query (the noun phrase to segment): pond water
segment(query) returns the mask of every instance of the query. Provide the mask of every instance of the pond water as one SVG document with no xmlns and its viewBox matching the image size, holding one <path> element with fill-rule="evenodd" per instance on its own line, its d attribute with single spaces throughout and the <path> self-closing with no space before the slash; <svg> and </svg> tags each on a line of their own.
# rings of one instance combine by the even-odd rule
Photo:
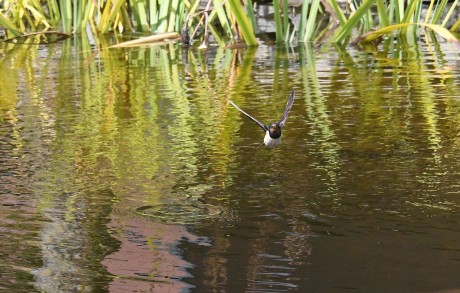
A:
<svg viewBox="0 0 460 293">
<path fill-rule="evenodd" d="M 460 55 L 453 45 L 429 38 L 420 40 L 387 40 L 376 48 L 340 47 L 333 45 L 278 48 L 263 43 L 256 49 L 233 50 L 211 47 L 206 51 L 186 50 L 177 45 L 134 48 L 106 49 L 114 41 L 102 39 L 91 45 L 86 38 L 75 38 L 47 46 L 2 44 L 0 69 L 0 291 L 11 292 L 341 292 L 460 292 Z M 228 103 L 229 99 L 265 123 L 279 120 L 291 89 L 296 90 L 296 100 L 283 131 L 283 143 L 273 150 L 261 146 L 265 133 Z"/>
</svg>

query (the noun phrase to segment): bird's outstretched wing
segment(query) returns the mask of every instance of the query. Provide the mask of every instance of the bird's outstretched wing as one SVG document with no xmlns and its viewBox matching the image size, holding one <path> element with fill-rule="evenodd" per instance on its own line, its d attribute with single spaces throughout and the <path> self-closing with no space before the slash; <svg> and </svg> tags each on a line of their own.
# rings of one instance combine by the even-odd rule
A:
<svg viewBox="0 0 460 293">
<path fill-rule="evenodd" d="M 294 102 L 295 96 L 295 92 L 296 91 L 292 90 L 289 96 L 288 101 L 285 108 L 284 112 L 278 124 L 282 127 L 285 123 L 288 116 L 288 114 L 292 107 Z"/>
<path fill-rule="evenodd" d="M 268 131 L 268 127 L 255 118 L 250 115 L 236 105 L 233 101 L 229 100 L 230 103 L 238 110 L 249 118 L 261 127 L 264 131 Z"/>
</svg>

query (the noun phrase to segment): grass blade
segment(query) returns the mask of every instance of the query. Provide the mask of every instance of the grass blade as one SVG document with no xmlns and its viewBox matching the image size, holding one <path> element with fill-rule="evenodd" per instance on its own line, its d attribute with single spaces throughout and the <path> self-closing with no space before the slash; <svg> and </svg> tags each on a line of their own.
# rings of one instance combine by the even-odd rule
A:
<svg viewBox="0 0 460 293">
<path fill-rule="evenodd" d="M 289 14 L 288 16 L 289 9 L 288 2 L 287 0 L 283 0 L 282 2 L 283 22 L 283 30 L 287 41 L 289 34 L 288 29 L 289 31 Z"/>
<path fill-rule="evenodd" d="M 149 27 L 147 19 L 147 3 L 143 0 L 131 0 L 131 7 L 132 11 L 131 12 L 132 18 L 134 22 L 134 26 L 138 32 L 139 31 L 144 32 L 149 30 Z M 129 16 L 129 13 L 126 15 Z"/>
<path fill-rule="evenodd" d="M 283 35 L 283 27 L 281 21 L 280 8 L 280 4 L 279 0 L 273 0 L 274 15 L 275 21 L 276 43 L 281 43 L 283 40 L 284 39 Z"/>
<path fill-rule="evenodd" d="M 431 23 L 434 24 L 438 23 L 442 15 L 447 4 L 448 0 L 443 0 L 438 2 Z"/>
<path fill-rule="evenodd" d="M 428 21 L 431 15 L 433 10 L 434 2 L 436 0 L 431 0 L 430 3 L 430 4 L 426 13 L 426 14 L 425 18 L 424 23 L 428 23 Z"/>
<path fill-rule="evenodd" d="M 320 4 L 320 0 L 312 0 L 309 16 L 307 21 L 305 35 L 303 39 L 304 42 L 309 41 L 312 39 L 313 34 L 316 21 L 316 19 L 319 9 Z"/>
<path fill-rule="evenodd" d="M 307 18 L 307 14 L 309 5 L 309 1 L 304 1 L 302 4 L 301 15 L 298 33 L 299 31 L 298 39 L 301 43 L 304 39 L 304 37 L 306 33 L 305 31 Z"/>
<path fill-rule="evenodd" d="M 223 0 L 213 0 L 214 8 L 213 13 L 215 10 L 215 12 L 224 31 L 230 38 L 232 35 L 232 29 L 224 9 L 222 5 L 223 4 Z M 213 19 L 212 16 L 212 12 L 211 14 L 211 23 Z"/>
<path fill-rule="evenodd" d="M 403 17 L 402 22 L 403 23 L 408 23 L 416 21 L 414 18 L 414 14 L 417 8 L 417 6 L 422 4 L 423 3 L 419 0 L 414 0 L 410 1 Z"/>
<path fill-rule="evenodd" d="M 170 0 L 169 18 L 167 31 L 170 32 L 174 31 L 176 22 L 176 19 L 179 20 L 176 16 L 178 11 L 179 5 L 179 0 L 172 0 L 171 2 Z"/>
<path fill-rule="evenodd" d="M 378 13 L 381 27 L 385 27 L 389 25 L 390 25 L 390 20 L 387 13 L 385 5 L 383 1 L 384 0 L 378 0 L 376 1 Z"/>
<path fill-rule="evenodd" d="M 341 26 L 345 25 L 346 24 L 348 20 L 345 16 L 343 12 L 339 6 L 338 3 L 338 1 L 334 0 L 328 0 L 329 3 L 333 9 L 338 19 Z"/>
<path fill-rule="evenodd" d="M 158 26 L 158 4 L 157 0 L 150 0 L 149 2 L 150 24 L 150 28 L 152 32 L 156 31 Z"/>
<path fill-rule="evenodd" d="M 432 24 L 418 23 L 402 23 L 388 26 L 384 28 L 371 32 L 367 33 L 363 35 L 359 38 L 358 42 L 365 43 L 369 43 L 386 34 L 398 29 L 403 28 L 414 25 L 416 25 L 430 28 L 432 30 L 450 42 L 459 43 L 458 39 L 450 32 L 445 28 L 439 25 Z"/>
<path fill-rule="evenodd" d="M 247 0 L 246 7 L 247 14 L 251 23 L 251 24 L 253 28 L 253 32 L 255 35 L 256 31 L 256 21 L 254 13 L 254 8 L 252 0 Z"/>
<path fill-rule="evenodd" d="M 455 0 L 451 5 L 451 7 L 445 17 L 444 21 L 442 22 L 441 26 L 445 27 L 445 26 L 451 17 L 458 4 L 458 0 Z"/>
<path fill-rule="evenodd" d="M 421 24 L 421 25 L 429 28 L 447 40 L 447 41 L 459 44 L 459 40 L 448 30 L 440 25 L 432 24 Z"/>
<path fill-rule="evenodd" d="M 460 29 L 460 19 L 458 20 L 457 20 L 451 28 L 450 31 L 454 32 Z"/>
<path fill-rule="evenodd" d="M 0 25 L 2 25 L 4 27 L 16 37 L 21 36 L 22 34 L 19 29 L 14 26 L 6 17 L 5 18 L 1 12 L 0 14 Z"/>
<path fill-rule="evenodd" d="M 228 0 L 228 2 L 239 26 L 242 32 L 246 45 L 251 46 L 257 46 L 257 41 L 254 34 L 254 30 L 245 14 L 245 12 L 241 4 L 238 0 Z"/>
<path fill-rule="evenodd" d="M 156 32 L 159 33 L 164 33 L 167 31 L 168 25 L 168 16 L 170 0 L 161 0 L 159 1 L 160 7 L 158 21 L 158 26 Z"/>
<path fill-rule="evenodd" d="M 71 33 L 72 29 L 72 5 L 71 0 L 60 0 L 60 13 L 61 15 L 63 32 L 66 33 Z"/>
<path fill-rule="evenodd" d="M 332 39 L 333 42 L 341 42 L 345 37 L 349 36 L 352 30 L 363 16 L 367 13 L 376 0 L 365 0 L 362 4 L 350 18 L 346 23 L 345 25 L 341 26 Z"/>
</svg>

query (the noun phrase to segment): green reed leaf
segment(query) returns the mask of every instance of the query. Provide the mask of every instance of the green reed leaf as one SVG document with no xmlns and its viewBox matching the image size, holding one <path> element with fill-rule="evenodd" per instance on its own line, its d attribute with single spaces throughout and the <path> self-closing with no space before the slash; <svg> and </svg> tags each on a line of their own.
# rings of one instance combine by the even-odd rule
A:
<svg viewBox="0 0 460 293">
<path fill-rule="evenodd" d="M 458 6 L 458 0 L 455 0 L 452 4 L 451 2 L 451 7 L 445 17 L 441 25 L 441 26 L 445 27 L 445 26 L 450 19 L 453 14 L 455 10 Z"/>
<path fill-rule="evenodd" d="M 442 0 L 437 2 L 435 12 L 431 21 L 432 24 L 434 24 L 438 23 L 441 17 L 444 12 L 446 6 L 448 2 L 448 0 Z"/>
<path fill-rule="evenodd" d="M 254 8 L 252 0 L 247 0 L 246 7 L 247 14 L 249 19 L 251 23 L 253 30 L 254 35 L 256 32 L 256 20 L 254 12 Z"/>
<path fill-rule="evenodd" d="M 230 4 L 231 10 L 234 15 L 237 22 L 242 32 L 246 45 L 251 46 L 257 46 L 257 41 L 254 34 L 254 30 L 251 25 L 240 2 L 236 0 L 228 0 L 229 4 Z"/>
<path fill-rule="evenodd" d="M 373 41 L 380 37 L 393 31 L 399 29 L 404 28 L 410 26 L 416 25 L 429 28 L 450 42 L 459 43 L 458 39 L 448 30 L 440 25 L 420 23 L 402 23 L 388 26 L 384 28 L 371 32 L 364 34 L 358 38 L 358 42 L 364 43 L 368 43 Z"/>
<path fill-rule="evenodd" d="M 312 0 L 311 5 L 309 16 L 306 24 L 304 37 L 303 40 L 304 42 L 311 41 L 313 34 L 316 22 L 316 19 L 319 11 L 320 1 L 321 0 Z"/>
<path fill-rule="evenodd" d="M 450 31 L 454 32 L 460 29 L 460 19 L 458 20 L 457 20 L 451 28 Z"/>
<path fill-rule="evenodd" d="M 429 28 L 450 42 L 459 43 L 459 40 L 448 30 L 440 25 L 432 24 L 419 24 L 421 25 Z"/>
<path fill-rule="evenodd" d="M 289 31 L 289 16 L 288 14 L 289 10 L 288 1 L 286 1 L 288 0 L 282 1 L 282 3 L 283 23 L 283 30 L 287 41 L 289 34 L 288 29 Z"/>
<path fill-rule="evenodd" d="M 1 12 L 0 15 L 0 25 L 4 27 L 16 37 L 21 36 L 22 34 L 19 29 L 14 26 L 6 17 L 5 18 Z"/>
<path fill-rule="evenodd" d="M 168 0 L 159 0 L 159 8 L 160 6 L 158 21 L 158 26 L 156 32 L 159 33 L 163 33 L 167 31 L 168 25 L 168 18 L 170 1 Z"/>
<path fill-rule="evenodd" d="M 212 11 L 216 13 L 223 30 L 230 38 L 232 35 L 232 28 L 225 11 L 223 5 L 222 7 L 223 1 L 224 0 L 213 0 L 214 6 L 216 8 Z M 211 18 L 211 23 L 212 21 L 212 16 Z"/>
<path fill-rule="evenodd" d="M 282 42 L 284 38 L 283 27 L 281 20 L 280 8 L 280 4 L 279 0 L 273 0 L 274 15 L 275 21 L 276 43 L 277 42 L 278 43 Z"/>
<path fill-rule="evenodd" d="M 376 0 L 377 8 L 380 24 L 381 27 L 385 27 L 389 25 L 390 25 L 390 20 L 384 3 L 383 0 Z"/>
<path fill-rule="evenodd" d="M 309 5 L 309 1 L 304 1 L 302 4 L 301 12 L 301 16 L 299 24 L 298 35 L 298 39 L 299 41 L 303 41 L 305 36 L 306 32 L 305 33 L 306 28 L 307 14 Z"/>
<path fill-rule="evenodd" d="M 372 6 L 376 0 L 365 0 L 362 4 L 350 18 L 345 24 L 346 25 L 341 26 L 332 39 L 333 42 L 339 42 L 343 41 L 346 37 L 350 35 L 353 29 L 360 20 L 369 10 Z"/>
<path fill-rule="evenodd" d="M 72 29 L 72 5 L 71 0 L 61 0 L 60 3 L 60 9 L 61 21 L 64 34 L 65 33 L 71 33 Z"/>
<path fill-rule="evenodd" d="M 346 24 L 348 20 L 344 14 L 342 10 L 339 6 L 338 1 L 334 0 L 328 0 L 328 2 L 331 6 L 335 13 L 339 21 L 341 26 L 345 25 Z"/>
<path fill-rule="evenodd" d="M 409 1 L 405 13 L 401 22 L 404 23 L 408 23 L 416 21 L 414 18 L 414 14 L 417 8 L 417 6 L 422 4 L 422 1 L 418 0 L 411 0 L 413 1 Z"/>
</svg>

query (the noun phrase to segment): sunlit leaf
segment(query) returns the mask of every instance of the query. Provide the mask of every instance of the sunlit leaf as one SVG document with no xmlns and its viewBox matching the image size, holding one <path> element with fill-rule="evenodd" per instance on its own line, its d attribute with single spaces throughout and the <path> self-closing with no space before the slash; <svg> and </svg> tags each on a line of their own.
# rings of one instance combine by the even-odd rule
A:
<svg viewBox="0 0 460 293">
<path fill-rule="evenodd" d="M 14 26 L 8 19 L 4 17 L 2 13 L 0 13 L 0 25 L 4 27 L 9 31 L 15 36 L 21 36 L 22 34 L 19 29 Z"/>
<path fill-rule="evenodd" d="M 276 36 L 276 40 L 279 44 L 280 41 L 281 43 L 284 38 L 283 27 L 281 22 L 280 5 L 280 4 L 279 0 L 273 0 L 274 13 L 275 23 Z"/>
<path fill-rule="evenodd" d="M 451 3 L 451 7 L 446 15 L 444 20 L 441 25 L 444 27 L 447 23 L 453 14 L 455 10 L 458 6 L 458 0 L 456 0 Z"/>
<path fill-rule="evenodd" d="M 372 6 L 376 0 L 367 0 L 362 3 L 362 4 L 350 18 L 346 23 L 345 25 L 341 26 L 339 30 L 337 31 L 332 40 L 334 42 L 340 42 L 344 40 L 347 36 L 350 36 L 351 32 L 360 20 L 369 10 Z"/>
<path fill-rule="evenodd" d="M 430 28 L 432 30 L 450 42 L 459 43 L 458 39 L 447 29 L 439 25 L 419 23 L 404 23 L 398 24 L 388 26 L 384 28 L 371 32 L 366 33 L 359 37 L 356 42 L 368 43 L 373 41 L 382 36 L 395 30 L 414 25 L 416 25 Z"/>
<path fill-rule="evenodd" d="M 454 32 L 458 30 L 459 30 L 460 26 L 460 19 L 458 20 L 457 20 L 453 26 L 452 26 L 450 30 Z"/>
<path fill-rule="evenodd" d="M 431 24 L 419 24 L 426 27 L 427 27 L 431 29 L 444 38 L 450 42 L 454 42 L 458 43 L 459 42 L 458 40 L 450 31 L 443 27 L 439 25 Z"/>
<path fill-rule="evenodd" d="M 249 20 L 246 15 L 244 10 L 240 2 L 236 0 L 228 0 L 229 3 L 233 14 L 234 14 L 239 27 L 241 30 L 245 41 L 248 46 L 255 46 L 258 44 L 254 34 L 254 31 Z"/>
<path fill-rule="evenodd" d="M 303 42 L 309 41 L 312 39 L 315 25 L 316 23 L 316 17 L 318 13 L 319 10 L 320 0 L 312 0 L 309 16 L 306 24 L 304 37 Z"/>
</svg>

